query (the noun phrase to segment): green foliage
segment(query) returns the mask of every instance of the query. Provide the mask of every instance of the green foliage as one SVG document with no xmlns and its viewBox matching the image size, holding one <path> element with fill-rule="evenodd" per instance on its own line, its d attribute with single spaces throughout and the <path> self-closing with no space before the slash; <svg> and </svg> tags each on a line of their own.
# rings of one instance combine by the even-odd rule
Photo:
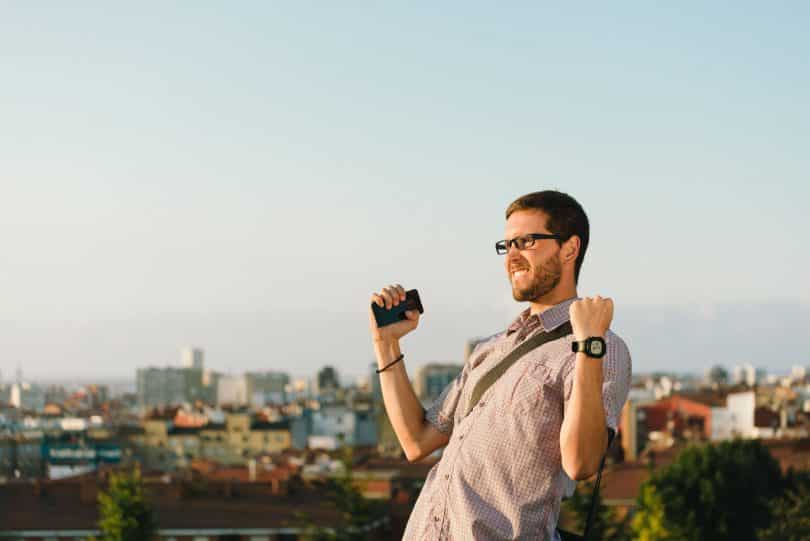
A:
<svg viewBox="0 0 810 541">
<path fill-rule="evenodd" d="M 101 540 L 106 541 L 148 541 L 156 532 L 156 524 L 151 507 L 145 494 L 140 473 L 137 469 L 131 472 L 114 473 L 110 475 L 109 484 L 106 491 L 100 492 L 98 499 L 99 520 L 98 525 L 102 533 Z"/>
<path fill-rule="evenodd" d="M 810 539 L 810 483 L 805 482 L 796 486 L 791 490 L 787 491 L 784 497 L 776 501 L 772 507 L 772 521 L 770 527 L 759 530 L 758 537 L 760 541 L 805 541 Z"/>
<path fill-rule="evenodd" d="M 596 503 L 588 538 L 606 541 L 624 541 L 629 539 L 628 524 L 628 518 L 619 521 L 614 509 L 609 508 L 602 503 L 601 494 L 597 494 Z M 574 519 L 575 531 L 584 532 L 588 514 L 591 505 L 594 483 L 579 483 L 574 494 L 563 502 L 564 506 Z"/>
<path fill-rule="evenodd" d="M 715 540 L 756 541 L 756 530 L 769 526 L 771 518 L 770 502 L 782 495 L 783 479 L 777 463 L 763 445 L 755 440 L 735 440 L 714 445 L 692 446 L 682 451 L 671 465 L 657 472 L 643 485 L 639 496 L 636 516 L 633 521 L 633 530 L 637 538 L 646 541 L 662 541 L 667 540 L 690 541 Z"/>
<path fill-rule="evenodd" d="M 341 459 L 343 466 L 341 472 L 327 481 L 326 488 L 329 499 L 343 516 L 345 527 L 338 531 L 334 539 L 339 541 L 357 539 L 358 534 L 350 532 L 354 528 L 361 528 L 374 520 L 375 516 L 379 516 L 379 509 L 368 500 L 363 497 L 361 492 L 352 481 L 353 454 L 351 448 L 343 447 Z"/>
<path fill-rule="evenodd" d="M 635 532 L 637 541 L 666 541 L 675 539 L 671 532 L 665 527 L 665 516 L 663 503 L 654 486 L 650 484 L 644 484 L 641 488 L 638 500 L 640 509 L 644 509 L 634 516 L 632 523 L 632 530 Z"/>
</svg>

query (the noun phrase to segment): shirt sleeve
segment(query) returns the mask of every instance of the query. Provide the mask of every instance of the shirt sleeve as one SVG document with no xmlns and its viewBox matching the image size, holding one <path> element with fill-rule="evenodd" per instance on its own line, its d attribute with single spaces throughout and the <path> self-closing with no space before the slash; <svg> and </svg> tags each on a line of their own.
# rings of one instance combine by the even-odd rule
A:
<svg viewBox="0 0 810 541">
<path fill-rule="evenodd" d="M 479 345 L 476 348 L 465 363 L 461 371 L 452 382 L 447 385 L 439 396 L 425 412 L 425 419 L 438 430 L 443 433 L 449 435 L 452 433 L 456 411 L 460 404 L 462 393 L 472 365 L 469 359 L 473 359 L 479 356 Z"/>
<path fill-rule="evenodd" d="M 606 425 L 614 430 L 618 429 L 621 412 L 628 395 L 631 382 L 632 363 L 629 351 L 624 341 L 617 335 L 609 331 L 606 336 L 607 352 L 602 360 L 603 366 L 603 380 L 602 391 L 603 405 L 606 417 Z M 570 367 L 565 376 L 564 407 L 567 408 L 573 386 L 574 368 L 575 362 L 570 362 Z"/>
</svg>

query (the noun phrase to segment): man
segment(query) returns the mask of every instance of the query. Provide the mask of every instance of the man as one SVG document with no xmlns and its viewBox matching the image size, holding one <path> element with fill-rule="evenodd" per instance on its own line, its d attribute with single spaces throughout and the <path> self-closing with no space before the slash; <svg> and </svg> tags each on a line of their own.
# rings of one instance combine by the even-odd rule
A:
<svg viewBox="0 0 810 541">
<path fill-rule="evenodd" d="M 442 540 L 559 539 L 556 529 L 561 499 L 573 492 L 575 482 L 595 474 L 608 443 L 608 427 L 615 429 L 630 386 L 631 360 L 625 343 L 608 329 L 614 312 L 611 298 L 577 298 L 576 286 L 589 239 L 589 224 L 584 210 L 572 197 L 554 190 L 523 195 L 507 208 L 505 240 L 496 243 L 496 251 L 505 256 L 505 267 L 515 301 L 530 303 L 509 327 L 475 347 L 460 373 L 426 412 L 421 406 L 405 372 L 399 340 L 418 326 L 419 313 L 411 310 L 404 321 L 378 328 L 370 310 L 370 327 L 377 358 L 383 397 L 388 416 L 409 461 L 416 461 L 445 446 L 441 460 L 431 469 L 408 523 L 404 538 L 410 540 Z M 480 394 L 482 378 L 519 345 L 541 333 L 562 334 L 524 354 Z M 405 300 L 405 289 L 394 284 L 371 296 L 372 303 L 389 308 Z M 573 334 L 564 334 L 569 319 Z"/>
</svg>

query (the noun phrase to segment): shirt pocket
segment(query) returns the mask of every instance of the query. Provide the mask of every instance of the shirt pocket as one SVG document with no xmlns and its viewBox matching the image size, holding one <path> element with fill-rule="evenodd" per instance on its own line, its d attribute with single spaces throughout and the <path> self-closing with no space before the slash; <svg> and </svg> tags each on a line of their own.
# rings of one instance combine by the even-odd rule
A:
<svg viewBox="0 0 810 541">
<path fill-rule="evenodd" d="M 515 382 L 505 403 L 507 409 L 517 414 L 524 414 L 528 412 L 548 405 L 549 394 L 556 393 L 556 372 L 550 367 L 542 363 L 527 363 L 523 371 Z"/>
</svg>

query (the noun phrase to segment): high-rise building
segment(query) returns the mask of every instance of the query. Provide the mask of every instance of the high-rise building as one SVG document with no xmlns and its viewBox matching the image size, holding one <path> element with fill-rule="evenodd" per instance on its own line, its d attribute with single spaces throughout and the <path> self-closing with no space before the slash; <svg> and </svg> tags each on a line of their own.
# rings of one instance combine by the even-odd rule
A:
<svg viewBox="0 0 810 541">
<path fill-rule="evenodd" d="M 138 402 L 141 407 L 161 407 L 185 403 L 192 403 L 198 400 L 205 400 L 202 381 L 202 370 L 191 368 L 166 367 L 164 368 L 148 367 L 137 370 L 136 378 Z"/>
<path fill-rule="evenodd" d="M 182 349 L 182 366 L 185 368 L 192 368 L 198 370 L 204 370 L 204 354 L 202 349 L 187 347 Z"/>
<path fill-rule="evenodd" d="M 463 365 L 455 364 L 448 364 L 430 363 L 421 367 L 417 372 L 414 382 L 414 390 L 418 397 L 423 403 L 428 404 L 434 401 L 441 393 L 448 384 L 454 380 L 457 375 L 461 372 Z"/>
<path fill-rule="evenodd" d="M 202 379 L 203 391 L 202 389 L 203 401 L 208 404 L 213 405 L 217 404 L 217 399 L 218 383 L 222 374 L 212 370 L 208 369 L 203 371 Z"/>
<path fill-rule="evenodd" d="M 339 389 L 340 386 L 338 373 L 334 367 L 330 366 L 326 366 L 320 370 L 317 375 L 317 382 L 318 392 L 321 393 L 332 390 L 333 391 Z"/>
<path fill-rule="evenodd" d="M 222 375 L 219 379 L 217 389 L 217 405 L 243 406 L 249 404 L 250 396 L 247 376 L 228 376 Z"/>
<path fill-rule="evenodd" d="M 267 404 L 284 404 L 287 400 L 287 394 L 286 389 L 290 382 L 290 378 L 288 374 L 282 372 L 270 371 L 262 372 L 248 372 L 246 375 L 250 401 L 253 405 L 260 406 Z"/>
</svg>

